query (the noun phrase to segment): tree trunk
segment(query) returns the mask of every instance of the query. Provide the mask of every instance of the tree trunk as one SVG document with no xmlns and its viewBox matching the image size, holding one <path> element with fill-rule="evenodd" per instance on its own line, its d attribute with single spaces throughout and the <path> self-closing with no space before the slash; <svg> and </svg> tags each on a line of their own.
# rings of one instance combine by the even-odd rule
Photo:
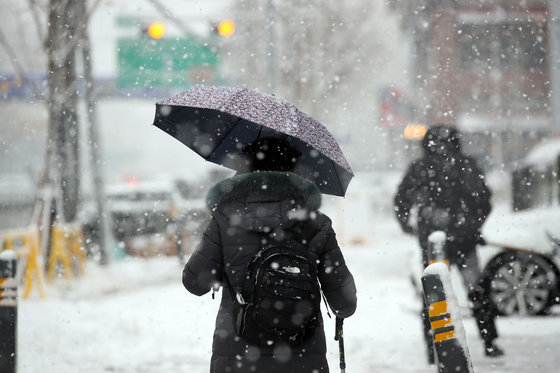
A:
<svg viewBox="0 0 560 373">
<path fill-rule="evenodd" d="M 77 112 L 78 91 L 76 81 L 76 68 L 75 61 L 78 33 L 76 32 L 82 19 L 77 11 L 77 7 L 84 4 L 81 0 L 50 0 L 49 7 L 49 23 L 48 38 L 46 44 L 48 55 L 48 75 L 49 95 L 48 99 L 49 127 L 47 150 L 48 164 L 47 179 L 54 192 L 56 219 L 67 222 L 74 222 L 77 216 L 80 181 L 79 168 L 79 130 Z"/>
</svg>

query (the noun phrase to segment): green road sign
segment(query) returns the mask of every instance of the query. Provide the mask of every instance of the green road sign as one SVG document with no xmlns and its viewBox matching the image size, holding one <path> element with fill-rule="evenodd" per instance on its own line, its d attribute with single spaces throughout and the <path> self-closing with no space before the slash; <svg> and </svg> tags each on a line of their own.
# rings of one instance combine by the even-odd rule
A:
<svg viewBox="0 0 560 373">
<path fill-rule="evenodd" d="M 217 78 L 216 70 L 218 61 L 217 54 L 208 46 L 193 38 L 188 37 L 152 39 L 147 36 L 120 38 L 118 42 L 118 63 L 117 84 L 119 88 L 185 87 L 198 83 L 213 83 Z"/>
</svg>

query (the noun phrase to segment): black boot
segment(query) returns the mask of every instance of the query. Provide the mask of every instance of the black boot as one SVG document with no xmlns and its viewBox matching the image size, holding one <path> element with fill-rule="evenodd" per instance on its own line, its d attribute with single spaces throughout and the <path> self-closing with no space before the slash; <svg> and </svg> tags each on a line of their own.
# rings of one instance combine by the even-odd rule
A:
<svg viewBox="0 0 560 373">
<path fill-rule="evenodd" d="M 504 351 L 495 344 L 494 341 L 490 341 L 485 343 L 485 355 L 489 357 L 498 357 L 504 355 Z"/>
</svg>

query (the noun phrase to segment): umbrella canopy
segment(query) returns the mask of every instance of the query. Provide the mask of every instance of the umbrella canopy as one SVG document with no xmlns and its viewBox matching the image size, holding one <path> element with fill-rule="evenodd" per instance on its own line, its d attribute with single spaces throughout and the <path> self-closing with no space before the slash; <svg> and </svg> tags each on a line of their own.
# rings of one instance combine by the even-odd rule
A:
<svg viewBox="0 0 560 373">
<path fill-rule="evenodd" d="M 244 167 L 240 153 L 244 147 L 261 138 L 279 138 L 288 142 L 290 146 L 301 153 L 295 166 L 294 172 L 313 181 L 323 193 L 343 196 L 352 177 L 353 173 L 337 142 L 325 127 L 315 119 L 301 111 L 291 103 L 260 91 L 243 88 L 209 86 L 189 90 L 172 97 L 156 103 L 156 112 L 153 124 L 183 143 L 208 161 L 242 172 Z"/>
</svg>

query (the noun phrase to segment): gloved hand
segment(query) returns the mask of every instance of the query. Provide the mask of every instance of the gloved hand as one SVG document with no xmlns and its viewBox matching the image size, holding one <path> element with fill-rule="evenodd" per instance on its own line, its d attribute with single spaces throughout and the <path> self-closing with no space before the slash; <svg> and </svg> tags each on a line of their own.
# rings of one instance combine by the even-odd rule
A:
<svg viewBox="0 0 560 373">
<path fill-rule="evenodd" d="M 415 233 L 414 228 L 410 225 L 407 223 L 403 223 L 405 222 L 401 223 L 401 228 L 404 233 L 414 235 Z"/>
<path fill-rule="evenodd" d="M 487 243 L 483 236 L 480 234 L 478 234 L 476 240 L 476 244 L 481 246 L 485 246 Z"/>
</svg>

